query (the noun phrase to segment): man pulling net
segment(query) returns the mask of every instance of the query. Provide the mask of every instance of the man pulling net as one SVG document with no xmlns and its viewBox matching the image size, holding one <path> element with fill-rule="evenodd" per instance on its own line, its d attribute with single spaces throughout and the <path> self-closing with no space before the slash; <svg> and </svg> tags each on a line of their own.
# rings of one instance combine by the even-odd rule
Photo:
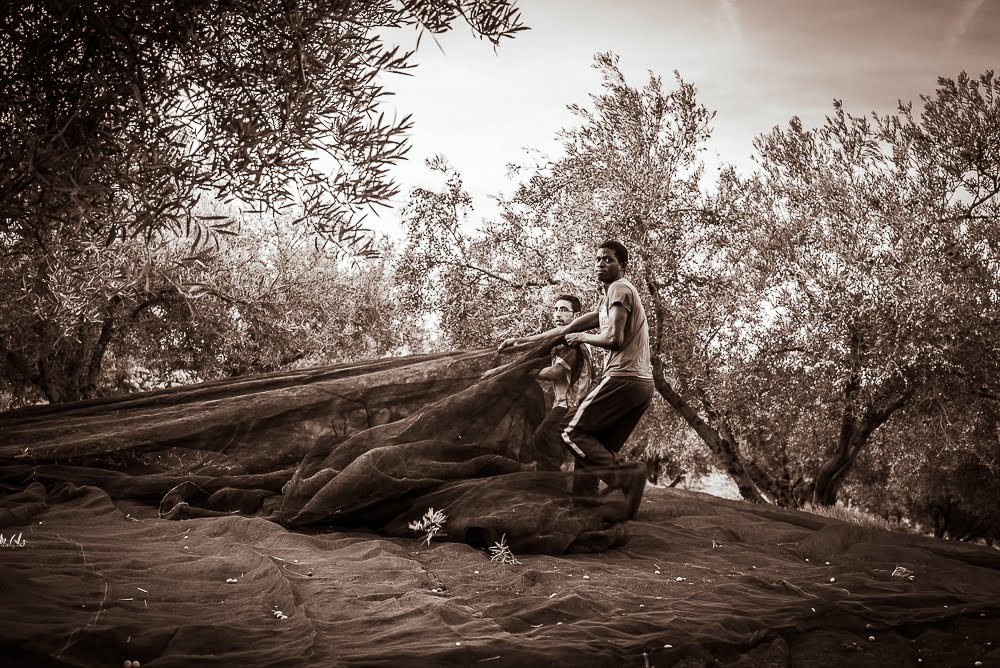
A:
<svg viewBox="0 0 1000 668">
<path fill-rule="evenodd" d="M 560 425 L 561 438 L 575 458 L 574 492 L 583 497 L 597 492 L 598 478 L 606 484 L 605 493 L 621 489 L 627 500 L 629 518 L 635 517 L 645 484 L 645 470 L 640 464 L 621 462 L 617 456 L 651 402 L 654 390 L 653 385 L 647 319 L 638 291 L 625 276 L 629 256 L 627 248 L 618 241 L 606 241 L 597 248 L 595 274 L 602 287 L 602 297 L 597 310 L 581 315 L 571 322 L 535 335 L 504 340 L 500 350 L 517 349 L 561 335 L 568 346 L 592 345 L 609 351 L 601 380 L 573 411 L 568 413 Z M 598 333 L 585 332 L 599 326 Z"/>
</svg>

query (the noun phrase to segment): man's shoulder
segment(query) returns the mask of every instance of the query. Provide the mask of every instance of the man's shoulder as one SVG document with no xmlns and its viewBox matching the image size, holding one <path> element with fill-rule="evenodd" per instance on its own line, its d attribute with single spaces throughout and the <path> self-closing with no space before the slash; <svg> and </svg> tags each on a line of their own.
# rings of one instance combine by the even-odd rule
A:
<svg viewBox="0 0 1000 668">
<path fill-rule="evenodd" d="M 637 288 L 627 278 L 622 277 L 608 285 L 606 293 L 609 303 L 614 303 L 615 300 L 627 295 L 634 299 L 638 299 L 639 296 Z"/>
<path fill-rule="evenodd" d="M 613 289 L 627 289 L 635 292 L 637 289 L 633 283 L 626 277 L 622 276 L 609 284 L 607 290 L 610 291 Z"/>
</svg>

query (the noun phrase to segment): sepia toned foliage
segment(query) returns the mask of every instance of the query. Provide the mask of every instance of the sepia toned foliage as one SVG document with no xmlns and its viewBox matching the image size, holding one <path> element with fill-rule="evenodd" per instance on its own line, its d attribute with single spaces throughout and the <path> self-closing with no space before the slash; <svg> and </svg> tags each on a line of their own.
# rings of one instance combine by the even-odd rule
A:
<svg viewBox="0 0 1000 668">
<path fill-rule="evenodd" d="M 970 381 L 981 392 L 992 393 L 996 377 L 997 215 L 997 104 L 992 74 L 943 82 L 936 96 L 924 99 L 924 114 L 917 119 L 908 105 L 890 117 L 854 118 L 840 108 L 817 130 L 804 130 L 797 121 L 758 140 L 761 170 L 748 180 L 724 169 L 712 198 L 699 196 L 696 148 L 707 136 L 693 119 L 703 118 L 691 97 L 656 148 L 649 143 L 665 125 L 646 110 L 670 108 L 647 89 L 609 86 L 615 100 L 599 97 L 583 128 L 571 132 L 566 157 L 543 178 L 550 187 L 539 220 L 558 220 L 559 229 L 575 228 L 622 239 L 633 251 L 632 279 L 644 290 L 652 326 L 657 391 L 700 436 L 747 499 L 790 505 L 831 503 L 871 436 L 901 408 L 932 389 L 964 390 Z"/>
<path fill-rule="evenodd" d="M 922 530 L 936 536 L 962 540 L 983 540 L 992 544 L 1000 539 L 1000 408 L 996 401 L 974 392 L 933 393 L 902 410 L 893 418 L 894 429 L 882 429 L 872 440 L 871 446 L 859 456 L 858 464 L 843 488 L 845 501 L 867 507 L 886 517 L 905 518 Z"/>
<path fill-rule="evenodd" d="M 742 257 L 749 275 L 761 276 L 767 309 L 755 323 L 761 343 L 734 389 L 732 419 L 761 460 L 807 441 L 825 445 L 816 449 L 811 463 L 788 476 L 789 491 L 798 498 L 829 505 L 872 436 L 901 409 L 940 393 L 995 392 L 997 377 L 998 230 L 1000 162 L 1000 111 L 993 74 L 987 73 L 977 81 L 963 75 L 956 80 L 941 79 L 936 96 L 923 98 L 924 111 L 918 118 L 908 104 L 891 116 L 853 117 L 838 102 L 823 127 L 808 131 L 794 118 L 786 131 L 777 129 L 757 141 L 762 163 L 758 183 L 744 189 L 757 195 L 742 202 L 755 221 L 753 234 L 761 239 Z M 761 413 L 785 416 L 790 432 L 776 440 L 774 430 L 759 422 Z M 755 399 L 754 415 L 738 409 Z"/>
<path fill-rule="evenodd" d="M 470 227 L 471 199 L 464 190 L 460 176 L 441 156 L 427 162 L 430 169 L 444 178 L 443 187 L 438 191 L 421 188 L 414 189 L 403 212 L 406 240 L 396 265 L 401 294 L 408 309 L 425 314 L 432 319 L 442 338 L 440 344 L 445 347 L 479 347 L 498 345 L 498 335 L 549 326 L 549 299 L 559 286 L 560 271 L 546 267 L 549 255 L 527 240 L 522 233 L 486 222 L 481 231 Z"/>
<path fill-rule="evenodd" d="M 612 55 L 596 57 L 605 82 L 591 109 L 573 107 L 582 124 L 563 132 L 565 156 L 530 170 L 515 196 L 506 202 L 500 219 L 462 237 L 465 250 L 478 239 L 486 250 L 465 263 L 490 262 L 505 247 L 520 249 L 492 289 L 530 293 L 529 304 L 545 300 L 540 282 L 589 287 L 592 249 L 605 238 L 619 238 L 633 251 L 628 275 L 642 292 L 651 323 L 655 381 L 659 395 L 701 440 L 747 500 L 791 506 L 834 504 L 862 454 L 876 442 L 895 451 L 906 447 L 907 422 L 899 417 L 917 409 L 938 418 L 945 409 L 933 397 L 970 394 L 990 402 L 997 396 L 998 207 L 1000 114 L 994 75 L 941 79 L 935 95 L 923 97 L 919 115 L 910 104 L 887 116 L 854 117 L 838 103 L 824 125 L 809 130 L 797 119 L 757 139 L 759 170 L 747 178 L 723 167 L 709 196 L 698 157 L 710 133 L 711 113 L 698 104 L 695 89 L 678 77 L 676 89 L 667 92 L 654 75 L 641 90 L 626 84 Z M 494 337 L 538 331 L 545 323 L 521 316 L 519 328 L 494 329 Z M 461 244 L 442 238 L 437 252 L 447 255 Z M 965 453 L 983 449 L 959 438 L 955 447 Z M 943 455 L 948 471 L 961 457 Z M 635 449 L 648 447 L 637 432 Z"/>
<path fill-rule="evenodd" d="M 517 9 L 502 0 L 466 0 L 455 3 L 330 0 L 267 4 L 256 0 L 56 1 L 9 4 L 0 16 L 0 144 L 6 147 L 0 165 L 0 217 L 6 233 L 27 237 L 63 224 L 106 237 L 148 235 L 163 230 L 191 235 L 232 232 L 232 219 L 197 209 L 204 198 L 232 202 L 244 211 L 284 215 L 303 222 L 335 244 L 354 253 L 370 252 L 372 239 L 360 226 L 363 209 L 386 201 L 397 192 L 387 169 L 405 154 L 409 118 L 387 119 L 379 111 L 383 74 L 408 72 L 410 54 L 384 42 L 381 33 L 413 23 L 430 32 L 446 31 L 461 19 L 479 36 L 495 43 L 523 29 Z"/>
<path fill-rule="evenodd" d="M 410 318 L 397 305 L 386 260 L 377 258 L 349 263 L 338 259 L 336 250 L 318 244 L 312 234 L 279 221 L 248 231 L 197 266 L 198 271 L 190 273 L 184 287 L 186 299 L 176 300 L 153 317 L 143 320 L 127 337 L 129 355 L 144 362 L 161 377 L 172 370 L 185 369 L 195 378 L 206 379 L 275 371 L 297 366 L 311 366 L 379 357 L 412 345 Z"/>
<path fill-rule="evenodd" d="M 385 73 L 408 73 L 410 54 L 385 41 L 384 35 L 408 25 L 435 34 L 463 23 L 494 45 L 524 29 L 517 8 L 506 0 L 464 0 L 454 3 L 330 0 L 267 4 L 256 0 L 54 1 L 41 3 L 7 3 L 0 12 L 0 293 L 0 359 L 8 396 L 14 403 L 35 400 L 66 401 L 95 395 L 109 350 L 119 364 L 141 352 L 140 366 L 170 365 L 166 349 L 175 349 L 177 369 L 196 368 L 196 377 L 260 370 L 302 359 L 384 350 L 360 333 L 355 320 L 379 324 L 385 301 L 367 293 L 383 279 L 384 264 L 366 282 L 360 300 L 344 293 L 314 300 L 316 289 L 347 290 L 346 275 L 333 270 L 339 259 L 376 256 L 379 250 L 375 237 L 363 227 L 364 212 L 398 193 L 388 169 L 405 155 L 409 118 L 387 119 L 379 110 Z M 269 239 L 240 225 L 275 219 L 321 253 L 322 262 L 305 251 L 298 268 L 315 276 L 280 276 L 288 282 L 252 289 L 272 268 L 246 259 L 278 253 Z M 301 342 L 301 331 L 326 336 L 339 326 L 347 338 L 322 351 Z M 349 312 L 304 314 L 303 310 L 327 309 L 337 295 Z"/>
<path fill-rule="evenodd" d="M 195 248 L 191 239 L 161 234 L 151 240 L 119 240 L 108 246 L 97 240 L 78 238 L 70 254 L 21 258 L 16 272 L 1 272 L 0 306 L 6 317 L 0 329 L 3 358 L 3 390 L 18 403 L 42 399 L 53 403 L 193 381 L 378 356 L 418 343 L 410 316 L 402 312 L 394 299 L 387 260 L 376 258 L 348 263 L 304 228 L 291 226 L 285 221 L 247 225 L 240 236 L 223 241 L 214 249 Z M 69 236 L 64 234 L 53 248 L 66 249 Z"/>
<path fill-rule="evenodd" d="M 61 225 L 49 233 L 35 235 L 36 244 L 49 252 L 27 252 L 27 244 L 12 236 L 0 236 L 0 246 L 6 261 L 0 268 L 0 359 L 4 388 L 16 403 L 44 398 L 51 402 L 68 401 L 93 396 L 99 383 L 105 356 L 118 330 L 142 315 L 144 311 L 179 294 L 172 281 L 185 269 L 180 265 L 173 271 L 155 261 L 157 250 L 137 240 L 115 242 L 112 249 L 85 232 L 64 231 Z"/>
</svg>

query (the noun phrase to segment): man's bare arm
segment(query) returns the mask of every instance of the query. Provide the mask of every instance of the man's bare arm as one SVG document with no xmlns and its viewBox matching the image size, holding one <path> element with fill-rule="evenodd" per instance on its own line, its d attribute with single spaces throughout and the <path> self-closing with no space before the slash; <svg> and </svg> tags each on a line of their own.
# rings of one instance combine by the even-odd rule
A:
<svg viewBox="0 0 1000 668">
<path fill-rule="evenodd" d="M 566 335 L 566 341 L 568 345 L 577 345 L 584 343 L 611 350 L 619 350 L 624 342 L 624 333 L 628 312 L 622 305 L 616 303 L 609 309 L 609 323 L 606 329 L 597 333 L 570 333 Z"/>
<path fill-rule="evenodd" d="M 499 350 L 514 350 L 532 345 L 552 336 L 569 334 L 589 330 L 599 325 L 599 316 L 597 311 L 592 311 L 578 317 L 567 325 L 553 328 L 538 334 L 504 340 L 499 346 Z"/>
<path fill-rule="evenodd" d="M 567 374 L 567 370 L 562 366 L 558 364 L 554 364 L 539 371 L 536 377 L 540 380 L 549 381 L 563 380 Z"/>
</svg>

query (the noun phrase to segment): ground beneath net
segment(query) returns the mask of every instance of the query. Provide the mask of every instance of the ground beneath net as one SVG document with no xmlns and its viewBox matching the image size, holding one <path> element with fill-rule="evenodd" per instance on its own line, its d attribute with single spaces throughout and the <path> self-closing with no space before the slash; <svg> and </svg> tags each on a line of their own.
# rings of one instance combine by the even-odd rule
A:
<svg viewBox="0 0 1000 668">
<path fill-rule="evenodd" d="M 144 666 L 241 665 L 529 666 L 563 662 L 573 666 L 789 666 L 1000 665 L 1000 553 L 988 548 L 857 527 L 835 520 L 670 489 L 649 488 L 635 521 L 625 522 L 620 494 L 582 505 L 568 498 L 558 472 L 537 471 L 526 443 L 544 412 L 544 398 L 531 372 L 547 355 L 542 348 L 521 357 L 505 372 L 482 381 L 483 371 L 501 362 L 492 350 L 385 360 L 262 376 L 0 415 L 0 534 L 21 539 L 0 550 L 0 584 L 6 615 L 0 630 L 0 655 L 5 666 L 118 666 L 136 660 Z M 429 543 L 407 526 L 434 507 L 448 518 Z M 492 562 L 489 548 L 502 538 L 518 563 Z"/>
<path fill-rule="evenodd" d="M 238 665 L 271 666 L 331 665 L 522 666 L 564 661 L 573 666 L 788 666 L 1000 665 L 1000 559 L 995 550 L 857 527 L 797 512 L 778 511 L 671 489 L 649 489 L 637 520 L 628 525 L 628 544 L 601 553 L 558 556 L 516 555 L 519 565 L 492 562 L 487 552 L 459 543 L 387 537 L 365 531 L 294 531 L 262 518 L 239 516 L 166 521 L 144 504 L 114 502 L 100 488 L 68 486 L 51 495 L 39 484 L 4 499 L 4 510 L 20 516 L 24 547 L 0 549 L 0 577 L 6 612 L 0 643 L 6 666 L 114 666 L 133 659 L 145 666 Z"/>
</svg>

